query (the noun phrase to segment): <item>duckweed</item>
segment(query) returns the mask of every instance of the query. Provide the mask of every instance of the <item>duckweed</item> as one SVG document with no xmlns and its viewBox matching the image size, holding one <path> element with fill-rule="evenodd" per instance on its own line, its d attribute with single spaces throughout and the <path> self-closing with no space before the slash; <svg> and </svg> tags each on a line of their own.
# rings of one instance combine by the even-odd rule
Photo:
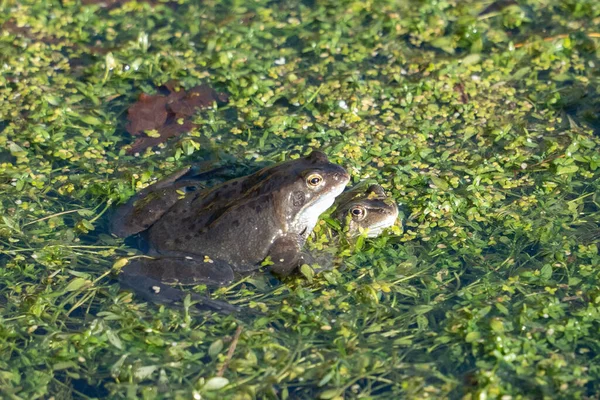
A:
<svg viewBox="0 0 600 400">
<path fill-rule="evenodd" d="M 589 0 L 502 1 L 454 0 L 245 2 L 241 1 L 11 0 L 0 2 L 0 321 L 0 398 L 290 399 L 411 398 L 595 398 L 600 386 L 598 330 L 600 326 L 600 227 L 599 82 L 600 2 Z M 118 287 L 113 275 L 136 250 L 106 233 L 111 207 L 164 175 L 190 163 L 234 165 L 240 173 L 305 153 L 318 147 L 349 170 L 354 184 L 367 178 L 379 182 L 404 210 L 404 226 L 378 238 L 340 244 L 334 270 L 317 273 L 305 267 L 300 275 L 279 283 L 265 275 L 245 279 L 211 294 L 257 313 L 238 317 L 194 313 L 189 300 L 179 309 L 149 304 Z M 142 93 L 151 93 L 172 79 L 188 90 L 204 83 L 229 95 L 228 103 L 198 110 L 185 134 L 135 154 L 127 152 L 133 140 L 126 132 L 127 110 Z M 327 219 L 318 225 L 309 246 L 329 249 Z"/>
</svg>

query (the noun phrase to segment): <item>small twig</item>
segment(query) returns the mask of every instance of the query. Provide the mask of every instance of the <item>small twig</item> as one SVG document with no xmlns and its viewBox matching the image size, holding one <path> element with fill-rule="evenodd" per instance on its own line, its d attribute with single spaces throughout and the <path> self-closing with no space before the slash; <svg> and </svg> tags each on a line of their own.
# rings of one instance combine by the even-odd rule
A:
<svg viewBox="0 0 600 400">
<path fill-rule="evenodd" d="M 222 377 L 234 354 L 240 335 L 242 331 L 242 326 L 238 325 L 230 346 L 228 350 L 227 356 L 225 361 L 219 370 L 216 375 L 218 377 Z"/>
<path fill-rule="evenodd" d="M 61 212 L 54 214 L 41 218 L 29 222 L 22 225 L 21 227 L 23 227 L 39 222 L 52 218 L 67 214 L 74 213 L 82 211 L 90 211 L 89 209 L 83 208 L 85 209 L 80 209 L 72 210 Z"/>
<path fill-rule="evenodd" d="M 324 86 L 322 83 L 317 89 L 311 96 L 308 100 L 300 109 L 301 110 L 303 109 L 314 101 L 314 100 Z"/>
</svg>

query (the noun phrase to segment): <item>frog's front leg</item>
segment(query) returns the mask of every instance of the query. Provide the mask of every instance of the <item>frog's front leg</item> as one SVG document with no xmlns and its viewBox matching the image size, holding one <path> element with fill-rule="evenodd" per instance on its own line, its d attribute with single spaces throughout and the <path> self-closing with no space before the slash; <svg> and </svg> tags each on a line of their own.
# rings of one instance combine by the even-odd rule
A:
<svg viewBox="0 0 600 400">
<path fill-rule="evenodd" d="M 137 294 L 150 301 L 158 303 L 172 304 L 182 302 L 188 293 L 168 285 L 175 283 L 186 285 L 203 284 L 218 286 L 224 285 L 232 281 L 234 277 L 231 267 L 226 263 L 210 260 L 196 260 L 190 257 L 162 257 L 164 258 L 147 259 L 143 258 L 131 261 L 121 272 L 118 279 L 122 285 L 133 290 Z M 192 300 L 197 301 L 196 306 L 201 309 L 211 310 L 226 313 L 239 312 L 238 308 L 227 303 L 215 300 L 194 293 L 190 293 Z"/>
<path fill-rule="evenodd" d="M 270 259 L 273 263 L 270 267 L 271 272 L 279 276 L 287 276 L 296 270 L 299 265 L 301 249 L 302 244 L 298 235 L 286 235 L 275 240 L 270 249 L 269 253 Z"/>
</svg>

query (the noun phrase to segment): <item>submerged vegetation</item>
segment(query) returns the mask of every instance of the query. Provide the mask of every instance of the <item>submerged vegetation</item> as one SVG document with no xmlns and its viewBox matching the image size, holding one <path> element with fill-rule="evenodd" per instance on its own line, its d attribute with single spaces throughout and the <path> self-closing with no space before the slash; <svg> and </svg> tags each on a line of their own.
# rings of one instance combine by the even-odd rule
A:
<svg viewBox="0 0 600 400">
<path fill-rule="evenodd" d="M 595 0 L 491 1 L 470 0 L 370 1 L 153 1 L 3 0 L 0 7 L 0 395 L 5 399 L 68 398 L 376 398 L 597 398 L 600 387 L 600 255 L 600 151 L 600 2 Z M 235 165 L 241 172 L 307 153 L 311 147 L 321 149 L 351 173 L 353 182 L 374 179 L 403 206 L 405 230 L 340 246 L 337 269 L 318 273 L 309 268 L 281 283 L 265 275 L 249 278 L 211 294 L 254 312 L 241 317 L 194 313 L 188 301 L 180 310 L 150 304 L 120 289 L 113 275 L 136 250 L 106 233 L 111 207 L 157 179 L 190 163 Z M 229 101 L 185 116 L 189 132 L 136 154 L 128 154 L 133 138 L 126 132 L 127 111 L 142 93 L 152 94 L 172 79 L 187 90 L 205 84 L 229 96 Z M 322 220 L 309 246 L 328 250 L 328 221 Z"/>
</svg>

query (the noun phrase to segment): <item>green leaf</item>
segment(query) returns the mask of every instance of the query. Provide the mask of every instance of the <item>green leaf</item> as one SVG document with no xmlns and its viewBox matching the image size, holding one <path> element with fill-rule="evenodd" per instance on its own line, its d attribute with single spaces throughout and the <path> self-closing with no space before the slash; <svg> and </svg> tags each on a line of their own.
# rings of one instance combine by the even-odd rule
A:
<svg viewBox="0 0 600 400">
<path fill-rule="evenodd" d="M 336 388 L 334 389 L 330 389 L 326 390 L 319 395 L 319 398 L 327 400 L 327 399 L 331 399 L 340 395 L 341 391 L 341 389 Z"/>
<path fill-rule="evenodd" d="M 513 74 L 511 75 L 511 79 L 514 80 L 518 80 L 522 78 L 528 73 L 530 72 L 531 68 L 529 67 L 522 67 Z"/>
<path fill-rule="evenodd" d="M 486 306 L 478 311 L 476 314 L 476 318 L 480 319 L 487 315 L 491 310 L 492 307 L 490 306 Z"/>
<path fill-rule="evenodd" d="M 576 277 L 569 277 L 568 281 L 568 285 L 571 286 L 575 286 L 579 284 L 582 280 L 580 278 Z"/>
<path fill-rule="evenodd" d="M 493 319 L 490 323 L 490 325 L 491 329 L 495 332 L 500 333 L 504 332 L 504 325 L 502 320 L 498 319 Z"/>
<path fill-rule="evenodd" d="M 310 283 L 312 283 L 314 275 L 314 272 L 312 268 L 307 264 L 303 264 L 300 268 L 300 271 Z"/>
<path fill-rule="evenodd" d="M 161 134 L 155 129 L 150 130 L 144 131 L 144 132 L 148 137 L 155 138 L 160 138 L 161 136 Z"/>
<path fill-rule="evenodd" d="M 553 270 L 552 266 L 549 264 L 545 264 L 542 268 L 540 272 L 540 278 L 545 281 L 549 280 L 552 276 Z"/>
<path fill-rule="evenodd" d="M 119 337 L 115 332 L 111 330 L 107 330 L 106 333 L 108 341 L 114 346 L 118 349 L 121 350 L 123 349 L 122 343 Z"/>
<path fill-rule="evenodd" d="M 399 346 L 409 346 L 413 344 L 413 340 L 409 337 L 402 337 L 404 338 L 399 338 L 394 340 L 393 344 Z"/>
<path fill-rule="evenodd" d="M 14 156 L 23 156 L 27 154 L 27 152 L 22 148 L 20 146 L 13 142 L 9 142 L 8 146 L 10 153 Z"/>
<path fill-rule="evenodd" d="M 465 65 L 471 65 L 479 63 L 479 62 L 481 59 L 481 55 L 479 54 L 470 54 L 462 59 L 462 64 Z"/>
<path fill-rule="evenodd" d="M 557 170 L 556 171 L 557 175 L 560 175 L 571 174 L 575 172 L 579 169 L 577 165 L 571 164 L 572 165 L 560 166 L 562 165 L 557 166 Z"/>
<path fill-rule="evenodd" d="M 221 377 L 213 377 L 208 380 L 203 387 L 203 390 L 209 391 L 213 391 L 221 389 L 227 385 L 229 384 L 229 380 L 227 378 Z"/>
<path fill-rule="evenodd" d="M 420 315 L 425 314 L 432 310 L 433 308 L 432 306 L 426 305 L 418 305 L 413 308 L 413 312 L 414 311 L 416 315 Z"/>
<path fill-rule="evenodd" d="M 70 282 L 65 289 L 66 293 L 67 292 L 75 291 L 80 289 L 89 283 L 90 283 L 90 281 L 86 279 L 79 277 L 77 277 L 70 281 Z"/>
<path fill-rule="evenodd" d="M 127 258 L 120 258 L 113 264 L 112 269 L 119 270 L 129 263 L 129 259 Z"/>
<path fill-rule="evenodd" d="M 220 338 L 210 345 L 208 352 L 209 356 L 213 359 L 215 359 L 222 350 L 224 346 L 223 342 Z"/>
<path fill-rule="evenodd" d="M 481 335 L 479 331 L 473 331 L 471 332 L 470 332 L 466 335 L 465 340 L 467 343 L 471 343 L 477 341 L 479 338 L 480 340 Z"/>
<path fill-rule="evenodd" d="M 152 374 L 157 370 L 158 366 L 154 365 L 149 365 L 151 366 L 145 366 L 137 368 L 134 372 L 134 377 L 141 381 L 151 378 Z"/>
<path fill-rule="evenodd" d="M 502 313 L 507 316 L 510 314 L 508 309 L 502 304 L 500 303 L 496 303 L 496 308 Z"/>
<path fill-rule="evenodd" d="M 449 186 L 445 179 L 434 176 L 432 176 L 431 179 L 432 183 L 438 188 L 442 190 L 447 190 Z"/>
<path fill-rule="evenodd" d="M 75 362 L 71 361 L 62 361 L 64 362 L 59 362 L 54 364 L 53 366 L 53 370 L 55 371 L 62 370 L 66 369 L 71 368 L 77 367 L 77 364 Z"/>
<path fill-rule="evenodd" d="M 430 42 L 430 45 L 434 47 L 439 48 L 450 54 L 454 54 L 455 50 L 453 42 L 451 37 L 447 36 L 444 36 L 437 38 Z"/>
<path fill-rule="evenodd" d="M 334 375 L 335 371 L 334 372 L 333 370 L 328 373 L 321 379 L 317 385 L 317 386 L 321 387 L 325 385 L 331 380 Z"/>
<path fill-rule="evenodd" d="M 358 236 L 354 245 L 355 251 L 358 252 L 364 247 L 365 239 L 365 235 L 361 234 L 362 235 Z M 359 232 L 361 229 L 363 228 L 359 228 Z"/>
<path fill-rule="evenodd" d="M 90 125 L 99 125 L 103 123 L 96 117 L 90 115 L 86 115 L 81 118 L 82 121 Z"/>
</svg>

